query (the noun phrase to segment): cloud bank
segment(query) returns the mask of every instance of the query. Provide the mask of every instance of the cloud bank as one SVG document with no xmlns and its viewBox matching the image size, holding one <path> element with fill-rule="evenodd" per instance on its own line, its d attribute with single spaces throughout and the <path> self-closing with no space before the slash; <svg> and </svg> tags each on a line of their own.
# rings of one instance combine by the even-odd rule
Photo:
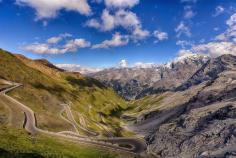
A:
<svg viewBox="0 0 236 158">
<path fill-rule="evenodd" d="M 55 18 L 60 10 L 64 9 L 68 11 L 75 11 L 83 15 L 87 15 L 91 14 L 91 9 L 87 1 L 88 0 L 16 0 L 16 4 L 22 6 L 27 6 L 31 7 L 36 10 L 36 20 L 44 19 Z"/>
<path fill-rule="evenodd" d="M 28 52 L 30 52 L 38 54 L 63 54 L 69 52 L 75 52 L 80 48 L 86 48 L 91 46 L 91 43 L 88 41 L 82 38 L 76 38 L 72 39 L 70 34 L 61 34 L 61 35 L 53 37 L 50 38 L 45 41 L 47 42 L 39 43 L 38 42 L 31 44 L 25 45 L 21 48 L 24 50 Z M 59 44 L 59 42 L 64 42 L 61 44 Z M 66 38 L 71 37 L 68 39 Z"/>
</svg>

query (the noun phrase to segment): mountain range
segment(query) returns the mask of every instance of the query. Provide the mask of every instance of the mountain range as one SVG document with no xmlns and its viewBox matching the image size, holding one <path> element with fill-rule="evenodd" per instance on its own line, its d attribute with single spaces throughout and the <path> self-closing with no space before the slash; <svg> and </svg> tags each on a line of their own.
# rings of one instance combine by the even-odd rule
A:
<svg viewBox="0 0 236 158">
<path fill-rule="evenodd" d="M 173 91 L 166 91 L 166 92 L 149 96 L 130 102 L 131 106 L 130 110 L 126 111 L 123 118 L 132 122 L 127 128 L 129 128 L 146 137 L 150 152 L 155 157 L 213 157 L 235 157 L 235 136 L 236 126 L 235 127 L 236 116 L 236 57 L 232 55 L 224 55 L 219 57 L 210 59 L 204 64 L 188 79 Z"/>
<path fill-rule="evenodd" d="M 113 87 L 116 92 L 127 100 L 131 100 L 136 99 L 152 94 L 165 91 L 172 90 L 179 86 L 183 83 L 189 78 L 204 64 L 210 59 L 204 55 L 190 54 L 186 54 L 166 64 L 160 65 L 155 65 L 145 68 L 141 67 L 123 68 L 114 68 L 106 69 L 95 73 L 91 73 L 87 76 L 97 79 L 109 87 Z"/>
<path fill-rule="evenodd" d="M 98 155 L 102 157 L 132 157 L 139 156 L 147 158 L 158 157 L 205 157 L 235 157 L 236 121 L 236 57 L 229 54 L 213 58 L 207 56 L 194 54 L 186 54 L 164 65 L 153 65 L 148 67 L 116 68 L 107 69 L 85 76 L 77 72 L 70 72 L 56 66 L 44 59 L 33 60 L 21 55 L 11 53 L 0 49 L 0 90 L 3 91 L 9 88 L 9 84 L 17 87 L 6 94 L 16 101 L 9 100 L 4 93 L 0 93 L 0 136 L 5 139 L 0 139 L 0 151 L 9 157 L 19 157 L 28 153 L 41 157 L 55 156 L 55 151 L 65 157 L 94 157 Z M 30 135 L 23 130 L 27 121 L 26 112 L 16 105 L 22 105 L 33 110 L 37 129 L 58 135 L 64 134 L 62 142 L 58 137 L 52 138 L 46 134 Z M 74 144 L 66 139 L 68 135 L 73 138 L 77 136 L 87 139 L 92 139 L 91 143 L 83 148 L 78 148 L 78 142 Z M 131 155 L 123 150 L 117 150 L 116 148 L 132 151 Z M 112 146 L 115 152 L 108 150 Z M 95 147 L 94 143 L 102 148 Z"/>
</svg>

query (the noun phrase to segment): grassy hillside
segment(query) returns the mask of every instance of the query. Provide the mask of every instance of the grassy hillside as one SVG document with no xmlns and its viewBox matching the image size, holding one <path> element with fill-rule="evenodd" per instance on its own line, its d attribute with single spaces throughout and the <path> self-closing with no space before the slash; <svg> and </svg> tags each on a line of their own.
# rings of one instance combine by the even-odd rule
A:
<svg viewBox="0 0 236 158">
<path fill-rule="evenodd" d="M 14 55 L 0 49 L 0 78 L 24 84 L 23 87 L 16 89 L 9 94 L 35 111 L 39 127 L 45 129 L 53 131 L 72 130 L 72 126 L 61 118 L 60 114 L 62 109 L 62 103 L 70 103 L 73 113 L 76 117 L 77 121 L 79 121 L 79 114 L 85 118 L 89 127 L 94 130 L 98 131 L 102 133 L 106 133 L 104 129 L 105 128 L 117 135 L 120 135 L 120 121 L 117 117 L 119 116 L 119 111 L 126 108 L 126 102 L 122 99 L 111 89 L 104 86 L 99 82 L 93 79 L 86 78 L 77 73 L 73 73 L 65 72 L 55 67 L 45 60 L 31 60 L 19 55 Z M 106 126 L 103 128 L 100 126 Z"/>
<path fill-rule="evenodd" d="M 111 152 L 107 151 L 105 152 L 101 150 L 97 149 L 93 147 L 74 143 L 63 140 L 54 139 L 54 138 L 43 135 L 38 135 L 33 137 L 29 137 L 29 135 L 22 129 L 17 129 L 7 126 L 1 126 L 0 131 L 0 137 L 5 139 L 0 139 L 0 158 L 99 158 L 112 158 L 116 156 L 115 154 L 111 154 Z"/>
<path fill-rule="evenodd" d="M 8 123 L 9 119 L 9 115 L 7 114 L 9 114 L 9 110 L 4 106 L 2 102 L 0 102 L 0 125 L 4 125 Z"/>
</svg>

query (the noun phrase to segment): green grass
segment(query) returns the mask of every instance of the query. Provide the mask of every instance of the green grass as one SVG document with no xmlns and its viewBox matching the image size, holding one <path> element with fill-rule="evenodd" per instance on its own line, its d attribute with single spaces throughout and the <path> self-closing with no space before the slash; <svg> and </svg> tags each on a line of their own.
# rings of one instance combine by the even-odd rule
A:
<svg viewBox="0 0 236 158">
<path fill-rule="evenodd" d="M 24 58 L 19 58 L 5 51 L 0 50 L 0 78 L 24 84 L 20 87 L 10 92 L 9 95 L 28 106 L 35 112 L 38 124 L 39 127 L 47 130 L 54 131 L 70 130 L 72 126 L 61 118 L 59 114 L 62 109 L 61 103 L 72 103 L 72 110 L 80 113 L 90 120 L 90 128 L 93 130 L 100 130 L 99 132 L 103 132 L 103 131 L 96 127 L 96 122 L 104 123 L 116 136 L 120 125 L 120 121 L 117 116 L 112 115 L 116 110 L 125 109 L 127 108 L 127 103 L 121 98 L 110 88 L 105 87 L 99 82 L 93 79 L 83 77 L 80 75 L 73 73 L 63 72 L 48 66 L 43 63 Z M 103 120 L 101 119 L 101 115 L 103 115 Z"/>
<path fill-rule="evenodd" d="M 163 99 L 169 95 L 166 93 L 162 93 L 164 94 L 159 94 L 147 96 L 143 98 L 129 102 L 129 108 L 125 111 L 125 115 L 136 117 L 145 113 L 149 111 L 155 111 L 159 109 L 159 108 L 162 104 Z"/>
<path fill-rule="evenodd" d="M 9 110 L 4 106 L 2 102 L 0 102 L 0 124 L 7 124 L 9 121 Z"/>
<path fill-rule="evenodd" d="M 51 158 L 112 158 L 117 156 L 113 153 L 107 150 L 105 151 L 93 146 L 90 146 L 78 144 L 64 140 L 57 139 L 44 135 L 33 136 L 35 137 L 29 136 L 24 130 L 20 129 L 11 128 L 6 126 L 0 126 L 0 158 L 14 158 L 12 157 L 21 158 L 19 157 L 26 158 L 38 157 Z"/>
</svg>

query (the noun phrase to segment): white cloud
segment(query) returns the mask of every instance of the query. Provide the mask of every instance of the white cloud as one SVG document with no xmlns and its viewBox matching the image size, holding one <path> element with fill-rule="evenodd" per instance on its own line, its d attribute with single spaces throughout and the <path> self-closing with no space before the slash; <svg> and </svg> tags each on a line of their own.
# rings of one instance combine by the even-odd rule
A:
<svg viewBox="0 0 236 158">
<path fill-rule="evenodd" d="M 62 39 L 62 37 L 58 36 L 60 37 L 52 37 L 47 40 L 48 43 L 51 44 L 55 44 L 61 41 Z"/>
<path fill-rule="evenodd" d="M 48 44 L 42 43 L 43 44 L 39 43 L 34 43 L 36 44 L 32 44 L 24 46 L 23 49 L 29 52 L 40 54 L 61 54 L 66 53 L 66 50 L 65 49 L 61 49 L 53 47 L 50 47 Z"/>
<path fill-rule="evenodd" d="M 72 35 L 68 33 L 64 33 L 62 34 L 58 35 L 60 36 L 55 36 L 48 39 L 47 42 L 50 44 L 56 44 L 64 39 L 68 37 L 72 37 Z"/>
<path fill-rule="evenodd" d="M 84 66 L 83 66 L 76 64 L 56 64 L 56 66 L 67 71 L 74 72 L 80 72 L 80 73 L 85 75 L 98 72 L 104 70 L 104 68 L 95 68 Z M 139 68 L 137 69 L 144 68 L 142 69 L 152 68 L 158 66 L 157 64 L 151 63 L 137 62 L 130 66 L 127 60 L 123 59 L 124 60 L 121 60 L 118 64 L 113 67 L 116 68 Z"/>
<path fill-rule="evenodd" d="M 215 39 L 219 41 L 235 41 L 236 43 L 236 13 L 232 15 L 226 22 L 227 26 L 228 24 L 228 29 L 224 32 L 218 35 L 218 37 L 217 35 Z"/>
<path fill-rule="evenodd" d="M 214 38 L 219 41 L 223 41 L 226 40 L 226 37 L 224 33 L 218 35 Z"/>
<path fill-rule="evenodd" d="M 197 59 L 198 60 L 200 58 L 202 58 L 205 62 L 209 60 L 209 56 L 207 55 L 195 53 L 191 52 L 193 51 L 183 49 L 179 51 L 178 54 L 178 56 L 172 61 L 176 63 L 177 62 L 185 62 L 187 58 L 188 59 L 193 60 Z"/>
<path fill-rule="evenodd" d="M 208 43 L 196 45 L 191 45 L 193 46 L 189 49 L 183 49 L 179 52 L 184 52 L 198 54 L 204 54 L 213 57 L 217 57 L 225 54 L 229 54 L 236 55 L 236 14 L 235 12 L 226 22 L 226 23 L 228 26 L 227 30 L 224 32 L 220 34 L 214 38 L 218 41 L 213 41 Z M 184 42 L 179 42 L 179 44 L 182 44 Z"/>
<path fill-rule="evenodd" d="M 90 45 L 92 44 L 84 39 L 80 38 L 78 39 L 69 40 L 64 46 L 63 46 L 66 51 L 67 49 L 67 52 L 73 52 L 77 51 L 78 48 L 84 48 L 92 46 Z"/>
<path fill-rule="evenodd" d="M 143 29 L 140 21 L 136 14 L 130 11 L 128 11 L 123 9 L 119 9 L 112 14 L 110 12 L 108 9 L 104 9 L 100 19 L 92 19 L 86 22 L 86 25 L 90 27 L 98 29 L 102 31 L 109 31 L 114 29 L 118 27 L 120 27 L 124 28 L 130 32 L 131 32 L 131 35 L 130 36 L 132 40 L 136 41 L 144 39 L 150 34 L 148 30 Z"/>
<path fill-rule="evenodd" d="M 224 7 L 220 6 L 217 6 L 215 9 L 215 13 L 213 15 L 214 17 L 218 16 L 224 12 L 225 11 Z"/>
<path fill-rule="evenodd" d="M 229 54 L 236 55 L 236 47 L 235 43 L 231 42 L 210 42 L 210 43 L 198 45 L 193 47 L 192 50 L 194 52 L 200 54 L 205 54 L 209 55 L 213 57 L 215 57 L 225 54 Z"/>
<path fill-rule="evenodd" d="M 179 25 L 175 28 L 175 32 L 177 33 L 177 37 L 179 37 L 183 35 L 187 35 L 185 36 L 189 37 L 191 36 L 191 33 L 189 27 L 185 25 L 183 21 L 181 21 Z"/>
<path fill-rule="evenodd" d="M 119 25 L 125 28 L 136 27 L 138 25 L 140 25 L 140 22 L 136 14 L 130 11 L 120 10 L 117 13 L 116 11 L 116 16 L 115 16 L 116 18 L 115 19 L 117 24 L 115 25 L 118 25 L 119 27 Z"/>
<path fill-rule="evenodd" d="M 103 0 L 105 1 L 105 5 L 108 7 L 121 8 L 130 8 L 138 4 L 139 2 L 139 0 Z"/>
<path fill-rule="evenodd" d="M 166 32 L 162 32 L 158 30 L 155 30 L 153 33 L 153 34 L 156 39 L 155 43 L 156 42 L 163 41 L 163 40 L 167 40 L 168 38 L 168 34 Z"/>
<path fill-rule="evenodd" d="M 120 25 L 118 24 L 119 23 L 115 24 L 116 20 L 115 21 L 116 16 L 111 15 L 108 10 L 105 9 L 103 12 L 101 17 L 102 21 L 101 30 L 105 31 L 112 30 L 115 26 L 116 25 Z"/>
<path fill-rule="evenodd" d="M 94 49 L 98 49 L 105 48 L 116 47 L 120 46 L 127 45 L 129 41 L 129 38 L 125 35 L 120 35 L 120 33 L 117 33 L 113 34 L 113 35 L 111 40 L 106 40 L 99 44 L 96 44 L 91 47 Z"/>
<path fill-rule="evenodd" d="M 65 34 L 61 34 L 58 36 L 52 37 L 45 41 L 47 42 L 43 43 L 36 43 L 25 45 L 22 48 L 23 50 L 34 53 L 41 54 L 63 54 L 69 52 L 74 52 L 78 50 L 79 48 L 83 48 L 90 47 L 90 42 L 86 41 L 87 40 L 81 38 L 77 39 L 71 39 L 69 40 L 65 37 L 71 37 L 71 35 L 66 33 Z M 65 43 L 60 45 L 58 43 L 59 41 Z"/>
<path fill-rule="evenodd" d="M 177 59 L 176 57 L 175 60 L 179 60 L 179 59 L 188 57 L 189 56 L 194 55 L 192 54 L 194 53 L 189 50 L 181 49 L 178 53 Z"/>
<path fill-rule="evenodd" d="M 84 75 L 88 74 L 98 72 L 102 70 L 103 69 L 97 68 L 86 67 L 76 64 L 56 64 L 56 66 L 62 69 L 72 72 L 80 72 L 82 74 L 86 74 Z"/>
<path fill-rule="evenodd" d="M 55 18 L 60 10 L 64 9 L 68 11 L 74 11 L 78 12 L 83 15 L 87 15 L 91 14 L 91 9 L 88 3 L 87 4 L 87 0 L 16 0 L 16 4 L 23 6 L 29 6 L 35 9 L 36 11 L 37 20 L 42 19 L 44 19 Z"/>
<path fill-rule="evenodd" d="M 195 15 L 195 13 L 191 10 L 189 10 L 185 12 L 184 17 L 184 18 L 189 19 L 193 18 Z"/>
<path fill-rule="evenodd" d="M 179 53 L 180 54 L 186 54 L 184 53 L 193 54 L 200 54 L 207 55 L 213 57 L 217 57 L 225 54 L 229 54 L 236 55 L 236 47 L 235 43 L 231 42 L 209 42 L 211 43 L 202 44 L 193 46 L 192 48 L 188 50 L 184 49 L 180 50 Z"/>
<path fill-rule="evenodd" d="M 136 27 L 141 24 L 138 18 L 135 13 L 131 12 L 132 11 L 128 11 L 122 10 L 124 9 L 119 10 L 112 15 L 109 10 L 105 9 L 104 9 L 102 14 L 101 16 L 101 20 L 93 19 L 90 20 L 86 22 L 86 25 L 90 27 L 92 27 L 98 29 L 102 31 L 108 31 L 112 30 L 117 27 L 121 27 L 120 26 L 127 29 Z"/>
<path fill-rule="evenodd" d="M 185 6 L 184 9 L 184 17 L 185 19 L 189 19 L 193 18 L 196 14 L 195 11 L 194 13 L 191 6 Z"/>
<path fill-rule="evenodd" d="M 65 38 L 72 37 L 72 35 L 68 33 L 64 33 L 62 34 L 58 35 L 60 36 L 49 37 L 51 38 L 47 39 L 47 43 L 52 44 L 56 44 L 65 39 Z"/>
<path fill-rule="evenodd" d="M 231 27 L 236 25 L 236 13 L 234 14 L 230 17 L 231 18 L 227 20 L 226 24 L 230 26 Z"/>
<path fill-rule="evenodd" d="M 99 22 L 97 22 L 99 21 L 95 19 L 91 19 L 87 21 L 85 25 L 90 27 L 93 28 L 100 29 L 101 26 Z"/>
<path fill-rule="evenodd" d="M 119 67 L 124 68 L 128 67 L 129 64 L 128 64 L 127 60 L 124 60 L 124 59 L 120 61 L 118 65 Z"/>
<path fill-rule="evenodd" d="M 132 38 L 136 43 L 136 41 L 145 39 L 146 38 L 150 35 L 150 32 L 148 30 L 144 30 L 140 27 L 142 26 L 138 26 L 136 27 L 135 27 L 132 33 L 131 39 Z"/>
<path fill-rule="evenodd" d="M 182 47 L 182 48 L 186 48 L 188 46 L 192 46 L 193 45 L 192 42 L 183 40 L 178 40 L 176 43 L 176 45 L 178 45 Z"/>
</svg>

